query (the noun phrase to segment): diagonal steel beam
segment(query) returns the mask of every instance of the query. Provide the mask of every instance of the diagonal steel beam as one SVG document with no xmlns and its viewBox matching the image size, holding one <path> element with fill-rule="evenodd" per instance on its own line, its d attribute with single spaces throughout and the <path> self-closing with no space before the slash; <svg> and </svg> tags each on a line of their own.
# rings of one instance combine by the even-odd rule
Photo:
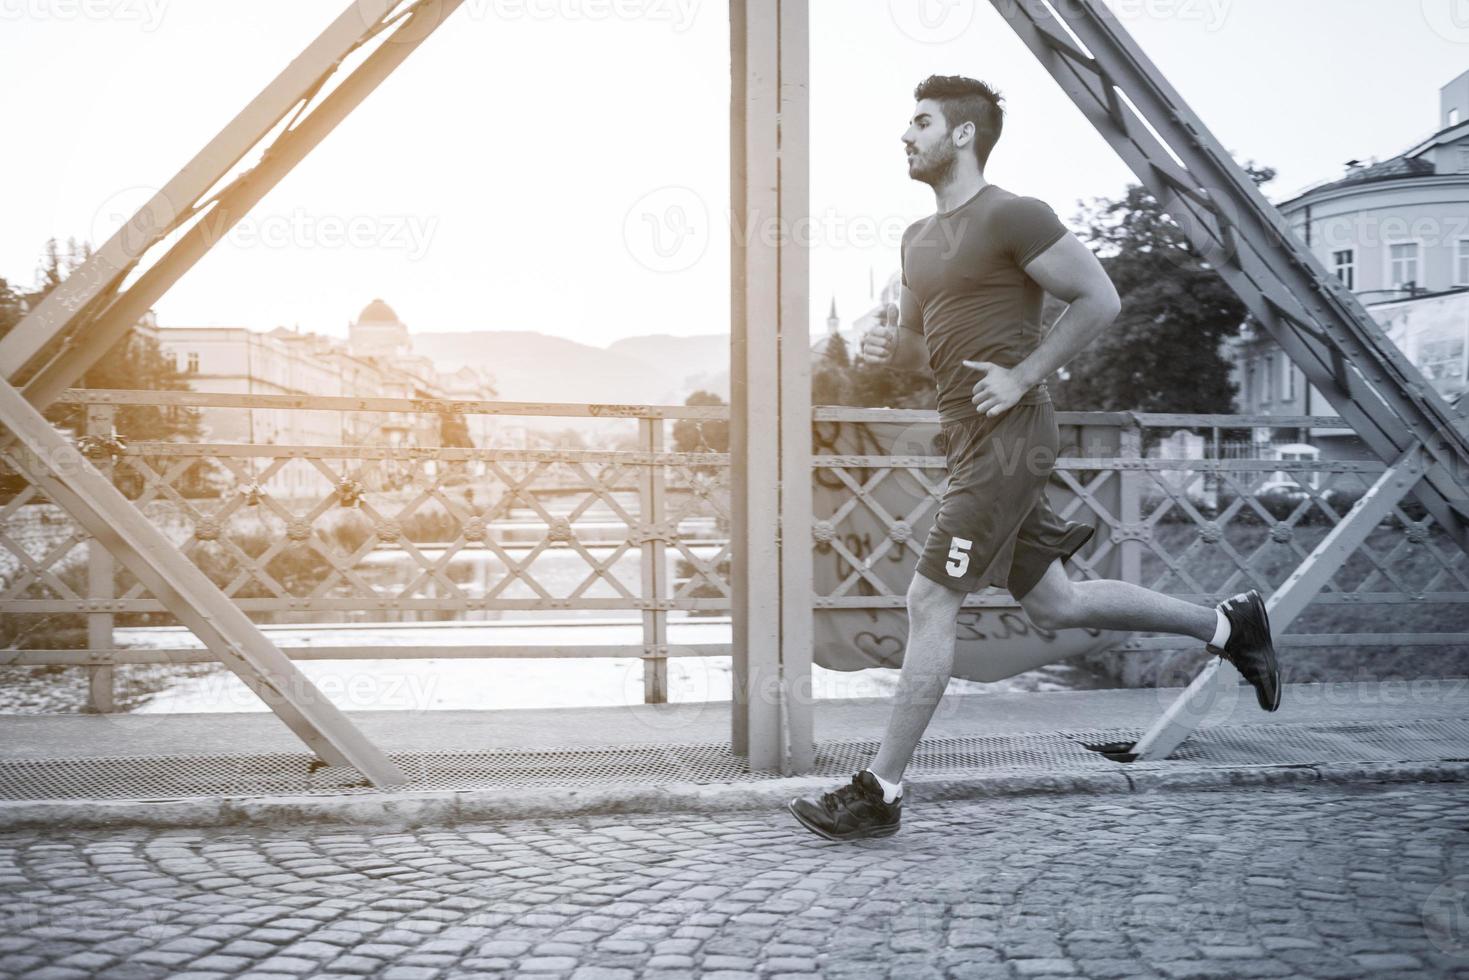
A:
<svg viewBox="0 0 1469 980">
<path fill-rule="evenodd" d="M 1452 410 L 1384 334 L 1355 296 L 1298 241 L 1281 217 L 1101 2 L 1091 0 L 992 0 L 995 6 L 1086 117 L 1159 201 L 1245 304 L 1381 460 L 1390 464 L 1415 444 L 1426 448 L 1428 468 L 1417 495 L 1449 535 L 1469 550 L 1469 498 L 1463 483 L 1469 472 L 1469 439 L 1457 428 Z M 1118 97 L 1125 97 L 1124 122 L 1116 120 Z"/>
<path fill-rule="evenodd" d="M 1267 603 L 1282 612 L 1275 625 L 1290 621 L 1377 523 L 1369 516 L 1413 489 L 1439 525 L 1469 552 L 1469 441 L 1446 402 L 1387 338 L 1362 304 L 1290 231 L 1283 218 L 1099 0 L 991 0 L 996 8 L 1086 117 L 1290 357 L 1389 469 L 1370 510 L 1344 521 Z M 1209 665 L 1132 750 L 1151 758 L 1166 757 L 1198 723 L 1197 704 L 1237 671 L 1216 661 Z M 1398 481 L 1408 469 L 1415 474 L 1406 487 Z"/>
<path fill-rule="evenodd" d="M 0 341 L 0 376 L 11 378 L 74 323 L 110 289 L 115 287 L 140 258 L 188 216 L 205 195 L 295 107 L 304 103 L 354 49 L 371 37 L 401 0 L 355 0 L 289 65 L 87 261 L 54 290 Z"/>
<path fill-rule="evenodd" d="M 1386 470 L 1266 602 L 1273 633 L 1280 635 L 1293 623 L 1314 597 L 1383 520 L 1390 516 L 1398 502 L 1423 480 L 1423 450 L 1415 448 Z M 1139 762 L 1166 759 L 1189 735 L 1225 687 L 1240 684 L 1241 676 L 1233 666 L 1215 657 L 1129 751 Z"/>
<path fill-rule="evenodd" d="M 393 23 L 393 31 L 314 108 L 302 101 L 297 118 L 264 151 L 259 162 L 201 205 L 198 198 L 214 184 L 206 185 L 183 212 L 192 223 L 178 240 L 125 291 L 94 294 L 86 307 L 64 323 L 71 340 L 49 360 L 38 358 L 31 362 L 36 371 L 25 385 L 26 399 L 39 406 L 48 406 L 119 342 L 152 306 L 320 143 L 460 5 L 463 0 L 421 0 L 383 20 L 364 27 L 361 20 L 385 4 L 378 0 L 370 11 L 358 10 L 368 0 L 358 0 L 327 33 L 356 26 L 355 41 L 346 47 L 350 52 Z M 153 205 L 170 192 L 166 190 L 128 222 L 98 255 L 71 276 L 8 336 L 0 341 L 0 371 L 13 378 L 9 367 L 35 345 L 50 325 L 40 317 L 65 285 L 80 277 L 85 285 L 103 276 L 87 270 L 114 246 L 126 252 L 136 243 L 156 244 Z M 6 345 L 34 319 L 38 323 L 30 340 L 8 357 Z M 296 72 L 296 86 L 307 86 L 303 98 L 310 98 L 326 79 L 307 80 L 307 68 Z M 217 140 L 223 140 L 237 125 L 243 131 L 259 120 L 233 123 Z M 238 142 L 258 143 L 263 133 L 243 132 Z M 167 186 L 179 184 L 182 174 Z"/>
<path fill-rule="evenodd" d="M 0 424 L 21 442 L 20 468 L 135 574 L 144 585 L 328 764 L 354 766 L 377 786 L 402 784 L 407 778 L 338 711 L 235 605 L 47 422 L 39 412 L 120 341 L 148 308 L 447 18 L 462 0 L 356 0 L 307 49 L 109 241 L 0 342 Z M 298 111 L 257 164 L 208 201 L 200 201 L 294 107 Z M 346 56 L 388 29 L 393 31 L 313 110 L 311 102 Z M 195 222 L 172 248 L 127 291 L 118 292 L 121 283 L 147 251 L 191 221 Z M 8 382 L 22 373 L 34 374 L 24 396 Z"/>
<path fill-rule="evenodd" d="M 362 736 L 339 709 L 332 705 L 232 602 L 151 523 L 76 448 L 10 385 L 0 380 L 0 417 L 19 444 L 7 454 L 25 474 L 135 574 L 201 641 L 250 686 L 321 759 L 331 765 L 351 765 L 378 786 L 403 784 L 407 778 L 391 761 Z"/>
</svg>

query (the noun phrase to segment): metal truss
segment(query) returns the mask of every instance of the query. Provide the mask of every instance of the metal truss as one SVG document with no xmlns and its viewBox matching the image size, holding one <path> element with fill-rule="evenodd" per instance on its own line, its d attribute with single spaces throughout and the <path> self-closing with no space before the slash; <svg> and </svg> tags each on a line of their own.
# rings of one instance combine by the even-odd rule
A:
<svg viewBox="0 0 1469 980">
<path fill-rule="evenodd" d="M 1218 271 L 1251 312 L 1378 457 L 1391 466 L 1371 492 L 1302 563 L 1296 574 L 1267 600 L 1275 632 L 1283 632 L 1338 567 L 1406 492 L 1414 492 L 1446 534 L 1469 550 L 1469 501 L 1463 481 L 1469 470 L 1469 441 L 1450 407 L 1386 337 L 1356 297 L 1297 240 L 1280 215 L 1100 1 L 1091 0 L 992 0 L 993 4 L 1066 93 L 1182 229 L 1195 249 Z M 1197 719 L 1196 704 L 1218 683 L 1239 678 L 1231 666 L 1215 663 L 1205 670 L 1133 749 L 1138 758 L 1163 758 L 1191 732 Z"/>
<path fill-rule="evenodd" d="M 329 764 L 352 764 L 377 785 L 401 784 L 404 775 L 315 690 L 229 599 L 40 415 L 115 345 L 155 302 L 453 12 L 463 0 L 356 0 L 91 258 L 0 340 L 0 424 L 12 434 L 3 450 L 12 463 L 108 548 Z M 1098 0 L 991 0 L 1025 43 L 1281 346 L 1390 470 L 1269 601 L 1276 628 L 1282 631 L 1402 494 L 1413 491 L 1450 538 L 1469 549 L 1469 503 L 1461 480 L 1469 470 L 1469 443 L 1448 406 L 1386 338 L 1357 300 L 1290 234 L 1282 219 Z M 736 677 L 733 741 L 755 767 L 802 771 L 811 765 L 811 712 L 800 690 L 810 673 L 809 343 L 805 328 L 807 261 L 800 249 L 735 248 L 733 349 Z M 807 3 L 803 0 L 732 0 L 732 204 L 740 217 L 803 215 L 808 202 Z M 1163 756 L 1191 730 L 1183 700 L 1139 744 L 1143 755 Z M 259 161 L 231 179 L 235 166 L 265 141 Z M 169 240 L 167 250 L 128 284 L 146 255 Z M 372 48 L 329 89 L 347 59 Z M 1189 688 L 1206 688 L 1223 670 L 1216 667 Z M 798 324 L 800 329 L 756 329 L 765 322 Z M 658 594 L 667 587 L 655 579 L 643 584 Z"/>
<path fill-rule="evenodd" d="M 401 770 L 362 736 L 236 606 L 44 419 L 41 412 L 119 342 L 150 307 L 459 6 L 460 0 L 356 0 L 80 268 L 56 288 L 0 342 L 0 422 L 25 448 L 10 454 L 25 476 L 41 487 L 126 566 L 329 765 L 351 764 L 379 787 L 407 782 Z M 148 252 L 175 235 L 174 243 L 130 285 L 124 285 Z M 377 45 L 326 94 L 322 95 L 345 61 L 376 39 Z M 234 167 L 274 132 L 255 164 L 230 180 Z"/>
</svg>

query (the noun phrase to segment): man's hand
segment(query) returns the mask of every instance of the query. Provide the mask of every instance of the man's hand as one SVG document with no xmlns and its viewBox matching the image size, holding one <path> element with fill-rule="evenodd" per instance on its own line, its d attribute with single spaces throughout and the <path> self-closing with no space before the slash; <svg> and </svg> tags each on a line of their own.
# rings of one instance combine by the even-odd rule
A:
<svg viewBox="0 0 1469 980">
<path fill-rule="evenodd" d="M 989 362 L 964 360 L 963 365 L 984 373 L 982 378 L 973 387 L 972 403 L 980 414 L 993 417 L 1013 407 L 1028 390 L 1015 371 Z"/>
<path fill-rule="evenodd" d="M 895 355 L 898 345 L 897 326 L 886 322 L 875 326 L 864 334 L 861 347 L 862 356 L 868 361 L 879 364 L 889 363 Z"/>
</svg>

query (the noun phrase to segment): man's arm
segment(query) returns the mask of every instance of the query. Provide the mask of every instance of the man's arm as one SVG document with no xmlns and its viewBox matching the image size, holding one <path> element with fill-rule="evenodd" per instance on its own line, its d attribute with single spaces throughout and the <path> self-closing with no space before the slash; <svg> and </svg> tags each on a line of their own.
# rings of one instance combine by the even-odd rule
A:
<svg viewBox="0 0 1469 980">
<path fill-rule="evenodd" d="M 899 285 L 899 304 L 890 304 L 885 311 L 884 320 L 897 327 L 898 346 L 892 362 L 893 366 L 905 371 L 920 371 L 929 369 L 929 354 L 923 334 L 923 323 L 921 309 L 916 298 L 905 285 Z"/>
<path fill-rule="evenodd" d="M 914 330 L 900 327 L 897 331 L 897 348 L 890 365 L 904 371 L 926 371 L 930 368 L 928 351 L 923 337 Z"/>
<path fill-rule="evenodd" d="M 1094 254 L 1073 234 L 1065 234 L 1024 267 L 1024 271 L 1047 292 L 1069 305 L 1033 353 L 1011 370 L 986 362 L 964 362 L 983 372 L 983 378 L 975 385 L 973 402 L 980 413 L 994 415 L 1011 407 L 1030 389 L 1044 380 L 1092 342 L 1099 333 L 1114 321 L 1120 310 L 1120 302 L 1114 286 Z"/>
</svg>

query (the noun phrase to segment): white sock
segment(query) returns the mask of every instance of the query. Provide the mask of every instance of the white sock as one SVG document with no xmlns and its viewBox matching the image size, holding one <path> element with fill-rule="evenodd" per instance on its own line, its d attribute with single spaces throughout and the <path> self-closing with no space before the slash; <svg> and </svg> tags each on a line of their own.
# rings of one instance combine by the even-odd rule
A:
<svg viewBox="0 0 1469 980">
<path fill-rule="evenodd" d="M 1229 621 L 1223 610 L 1216 607 L 1217 624 L 1213 638 L 1209 642 L 1212 647 L 1223 650 L 1231 634 L 1231 629 Z"/>
<path fill-rule="evenodd" d="M 872 774 L 882 789 L 884 794 L 884 802 L 889 804 L 901 797 L 902 789 L 902 785 L 901 781 L 897 783 L 889 783 L 870 769 L 869 768 L 868 772 Z"/>
</svg>

